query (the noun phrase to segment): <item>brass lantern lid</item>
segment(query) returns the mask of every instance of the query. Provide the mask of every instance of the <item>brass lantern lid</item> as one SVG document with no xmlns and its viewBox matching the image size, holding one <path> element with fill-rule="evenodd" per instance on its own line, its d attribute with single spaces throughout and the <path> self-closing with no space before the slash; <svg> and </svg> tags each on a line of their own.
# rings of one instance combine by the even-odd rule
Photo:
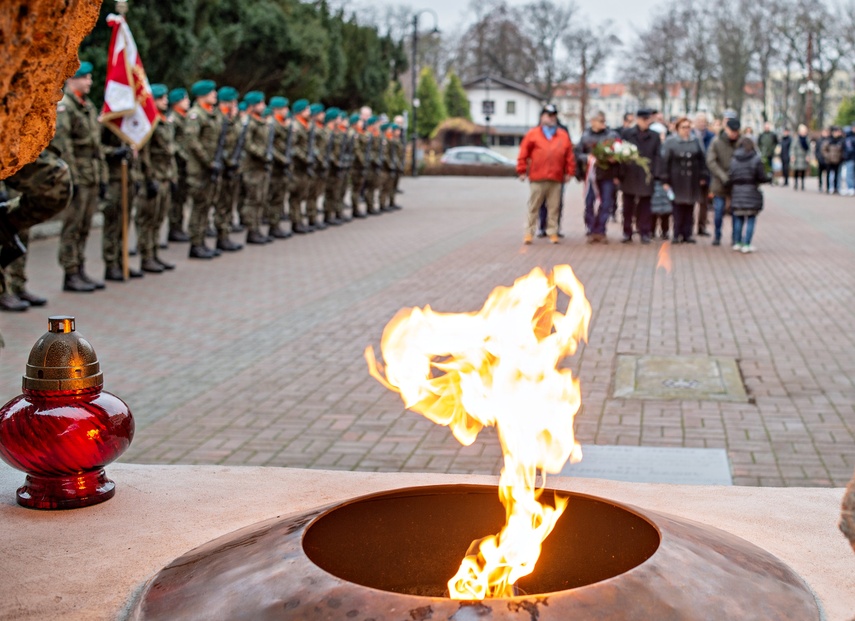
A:
<svg viewBox="0 0 855 621">
<path fill-rule="evenodd" d="M 36 343 L 31 350 L 22 383 L 24 389 L 43 391 L 56 391 L 79 390 L 103 386 L 103 376 L 96 353 L 88 341 L 75 331 L 75 318 L 70 316 L 51 316 L 49 320 L 49 329 Z"/>
</svg>

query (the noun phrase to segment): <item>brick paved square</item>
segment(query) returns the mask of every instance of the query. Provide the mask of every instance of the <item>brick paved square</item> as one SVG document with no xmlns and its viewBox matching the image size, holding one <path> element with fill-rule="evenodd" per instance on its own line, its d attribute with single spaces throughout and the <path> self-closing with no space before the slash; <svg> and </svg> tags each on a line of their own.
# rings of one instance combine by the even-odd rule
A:
<svg viewBox="0 0 855 621">
<path fill-rule="evenodd" d="M 769 187 L 756 230 L 757 253 L 744 256 L 700 238 L 699 244 L 672 246 L 673 272 L 656 269 L 659 245 L 619 244 L 619 224 L 609 223 L 610 245 L 585 244 L 580 185 L 566 187 L 562 244 L 521 245 L 527 187 L 514 179 L 422 178 L 404 180 L 403 210 L 206 261 L 189 261 L 186 245 L 172 244 L 163 256 L 178 265 L 176 271 L 109 286 L 105 291 L 86 295 L 62 293 L 56 239 L 34 240 L 29 260 L 30 290 L 48 296 L 49 306 L 19 314 L 0 313 L 0 328 L 8 344 L 0 355 L 0 396 L 4 401 L 18 394 L 28 352 L 46 328 L 48 314 L 74 314 L 79 331 L 95 346 L 104 370 L 105 388 L 128 401 L 137 421 L 136 438 L 123 460 L 146 463 L 214 463 L 368 470 L 498 473 L 502 461 L 495 430 L 485 429 L 471 447 L 462 447 L 448 431 L 403 408 L 400 400 L 369 377 L 362 354 L 366 344 L 377 347 L 384 326 L 401 307 L 429 304 L 438 311 L 477 311 L 495 286 L 508 285 L 534 268 L 569 263 L 584 284 L 593 308 L 589 339 L 566 365 L 580 377 L 583 401 L 576 425 L 578 439 L 584 444 L 726 449 L 735 485 L 844 485 L 855 466 L 855 218 L 855 199 Z M 702 399 L 614 398 L 614 372 L 622 356 L 737 358 L 752 403 Z M 87 270 L 101 276 L 100 232 L 95 230 L 88 244 Z"/>
</svg>

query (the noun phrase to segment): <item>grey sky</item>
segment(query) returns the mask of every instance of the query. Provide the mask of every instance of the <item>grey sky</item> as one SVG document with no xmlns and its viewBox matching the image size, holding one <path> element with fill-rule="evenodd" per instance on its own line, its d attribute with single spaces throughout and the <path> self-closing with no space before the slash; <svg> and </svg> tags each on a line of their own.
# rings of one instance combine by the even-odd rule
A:
<svg viewBox="0 0 855 621">
<path fill-rule="evenodd" d="M 654 0 L 576 0 L 580 13 L 592 23 L 597 24 L 609 19 L 614 20 L 618 36 L 627 44 L 633 40 L 633 24 L 646 24 L 651 10 L 659 3 Z M 380 12 L 387 6 L 406 6 L 414 10 L 431 8 L 437 13 L 440 30 L 451 32 L 461 30 L 473 20 L 469 7 L 469 0 L 341 0 L 344 5 L 352 9 L 358 7 Z M 431 28 L 434 20 L 428 15 L 423 15 L 421 19 L 425 29 Z M 605 71 L 598 79 L 612 79 L 614 66 Z M 516 6 L 522 6 L 531 0 L 508 0 L 509 4 Z"/>
</svg>

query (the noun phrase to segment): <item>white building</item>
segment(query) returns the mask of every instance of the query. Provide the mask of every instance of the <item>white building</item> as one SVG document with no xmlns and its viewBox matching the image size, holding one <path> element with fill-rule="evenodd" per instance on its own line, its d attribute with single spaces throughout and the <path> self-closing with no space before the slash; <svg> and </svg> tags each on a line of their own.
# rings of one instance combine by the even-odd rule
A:
<svg viewBox="0 0 855 621">
<path fill-rule="evenodd" d="M 539 94 L 527 86 L 500 77 L 483 75 L 463 85 L 469 100 L 472 121 L 477 124 L 489 128 L 490 143 L 497 146 L 517 146 L 527 131 L 540 123 L 540 112 L 544 103 Z"/>
</svg>

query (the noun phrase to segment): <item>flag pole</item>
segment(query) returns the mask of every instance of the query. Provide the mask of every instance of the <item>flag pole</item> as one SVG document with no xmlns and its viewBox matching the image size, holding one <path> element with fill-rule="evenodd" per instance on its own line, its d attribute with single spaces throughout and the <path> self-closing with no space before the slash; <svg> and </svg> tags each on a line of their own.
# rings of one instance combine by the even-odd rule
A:
<svg viewBox="0 0 855 621">
<path fill-rule="evenodd" d="M 121 164 L 121 197 L 122 219 L 122 271 L 124 280 L 129 280 L 129 246 L 128 233 L 129 226 L 128 173 L 128 159 L 123 156 Z M 116 0 L 116 12 L 123 17 L 127 15 L 128 11 L 128 4 L 127 0 Z"/>
</svg>

